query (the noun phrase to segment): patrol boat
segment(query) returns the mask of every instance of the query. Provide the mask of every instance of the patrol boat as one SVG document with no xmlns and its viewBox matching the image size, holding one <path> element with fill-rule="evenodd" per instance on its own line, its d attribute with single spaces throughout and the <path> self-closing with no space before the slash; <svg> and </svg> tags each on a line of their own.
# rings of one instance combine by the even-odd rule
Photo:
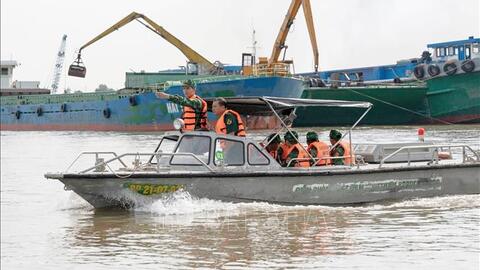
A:
<svg viewBox="0 0 480 270">
<path fill-rule="evenodd" d="M 204 198 L 232 202 L 249 202 L 260 201 L 278 204 L 336 205 L 367 203 L 380 201 L 459 194 L 480 194 L 480 154 L 465 144 L 433 144 L 427 143 L 405 144 L 372 144 L 355 146 L 356 155 L 354 165 L 302 167 L 281 167 L 260 143 L 250 138 L 218 134 L 206 131 L 185 132 L 171 132 L 164 135 L 155 150 L 149 153 L 82 152 L 64 172 L 44 174 L 46 178 L 60 180 L 67 190 L 72 190 L 96 208 L 117 207 L 127 208 L 167 198 L 177 192 L 188 192 L 193 198 Z M 246 115 L 275 116 L 281 121 L 277 133 L 290 129 L 297 108 L 311 106 L 364 108 L 365 112 L 342 137 L 351 141 L 352 131 L 372 107 L 368 102 L 261 97 L 241 98 L 228 98 L 229 108 Z M 87 155 L 95 156 L 94 165 L 71 173 L 73 166 L 77 165 L 80 158 Z M 458 159 L 440 160 L 438 153 L 456 148 L 460 150 Z M 174 125 L 180 130 L 181 120 Z"/>
</svg>

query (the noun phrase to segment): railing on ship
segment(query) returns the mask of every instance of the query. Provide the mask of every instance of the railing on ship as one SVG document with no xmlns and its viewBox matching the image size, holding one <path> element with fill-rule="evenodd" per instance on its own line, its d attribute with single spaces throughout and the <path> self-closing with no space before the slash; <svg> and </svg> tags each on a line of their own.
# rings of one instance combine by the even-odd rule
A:
<svg viewBox="0 0 480 270">
<path fill-rule="evenodd" d="M 253 66 L 253 75 L 258 76 L 286 76 L 290 74 L 290 64 L 284 63 L 275 63 L 271 65 L 265 64 L 257 64 Z"/>
</svg>

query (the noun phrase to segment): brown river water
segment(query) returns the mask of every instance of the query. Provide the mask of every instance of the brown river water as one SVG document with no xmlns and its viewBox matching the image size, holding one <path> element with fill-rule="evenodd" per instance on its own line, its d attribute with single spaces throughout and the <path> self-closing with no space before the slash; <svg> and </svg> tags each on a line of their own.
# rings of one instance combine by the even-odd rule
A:
<svg viewBox="0 0 480 270">
<path fill-rule="evenodd" d="M 180 193 L 169 199 L 127 210 L 95 210 L 73 192 L 64 190 L 60 182 L 44 179 L 43 173 L 64 170 L 80 151 L 151 152 L 158 142 L 159 134 L 76 132 L 1 132 L 1 269 L 436 269 L 480 269 L 480 195 L 438 197 L 346 207 L 308 206 L 283 206 L 265 203 L 231 203 L 192 198 L 187 193 Z M 372 142 L 409 142 L 417 140 L 415 127 L 381 127 L 377 128 L 359 128 L 353 136 L 353 143 Z M 480 126 L 449 126 L 427 127 L 427 140 L 438 142 L 465 142 L 479 149 L 480 139 Z M 329 130 L 317 129 L 325 140 Z M 268 132 L 252 134 L 262 139 Z M 88 165 L 93 165 L 93 160 L 88 160 Z M 307 129 L 300 132 L 303 137 Z"/>
</svg>

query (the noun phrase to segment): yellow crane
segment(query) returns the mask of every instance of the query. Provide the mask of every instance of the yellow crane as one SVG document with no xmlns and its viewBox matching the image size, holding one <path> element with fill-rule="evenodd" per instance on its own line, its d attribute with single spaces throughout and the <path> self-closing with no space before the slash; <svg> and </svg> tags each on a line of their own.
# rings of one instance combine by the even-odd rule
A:
<svg viewBox="0 0 480 270">
<path fill-rule="evenodd" d="M 130 22 L 136 20 L 151 30 L 159 35 L 182 52 L 190 62 L 197 65 L 199 73 L 214 73 L 218 72 L 219 67 L 216 66 L 201 55 L 167 31 L 162 27 L 146 16 L 139 13 L 133 12 L 85 44 L 80 48 L 76 59 L 72 65 L 70 66 L 68 74 L 71 76 L 81 77 L 85 77 L 86 73 L 86 69 L 82 61 L 81 56 L 82 50 Z"/>
<path fill-rule="evenodd" d="M 306 21 L 308 31 L 313 52 L 315 72 L 318 72 L 319 55 L 314 26 L 310 0 L 292 0 L 274 44 L 270 58 L 263 57 L 259 57 L 259 61 L 257 65 L 255 65 L 257 74 L 272 74 L 285 75 L 288 71 L 288 66 L 293 62 L 288 60 L 279 60 L 282 50 L 286 50 L 287 46 L 285 44 L 287 36 L 300 7 L 302 6 Z"/>
</svg>

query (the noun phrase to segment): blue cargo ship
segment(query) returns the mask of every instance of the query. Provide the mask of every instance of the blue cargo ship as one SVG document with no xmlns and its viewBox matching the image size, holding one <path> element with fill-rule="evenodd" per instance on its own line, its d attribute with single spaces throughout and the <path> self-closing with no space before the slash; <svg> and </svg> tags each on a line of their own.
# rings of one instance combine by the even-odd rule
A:
<svg viewBox="0 0 480 270">
<path fill-rule="evenodd" d="M 181 81 L 162 81 L 156 84 L 145 84 L 143 80 L 148 80 L 145 76 L 152 76 L 158 73 L 139 74 L 129 74 L 125 88 L 117 91 L 67 94 L 34 94 L 18 92 L 14 95 L 3 95 L 1 99 L 1 115 L 0 130 L 83 130 L 106 131 L 163 131 L 173 129 L 172 121 L 181 116 L 182 107 L 167 101 L 158 99 L 155 95 L 155 91 L 161 90 L 171 94 L 182 94 Z M 304 81 L 298 78 L 279 76 L 248 77 L 235 75 L 227 76 L 199 77 L 195 79 L 198 94 L 203 97 L 256 96 L 300 97 L 304 88 Z M 3 94 L 8 92 L 2 89 Z"/>
<path fill-rule="evenodd" d="M 424 71 L 424 76 L 417 76 L 420 74 L 415 74 L 415 68 L 420 65 L 433 63 L 442 64 L 453 61 L 462 62 L 470 59 L 479 53 L 480 38 L 476 38 L 471 36 L 466 39 L 427 44 L 427 50 L 422 53 L 419 57 L 401 60 L 394 64 L 365 67 L 351 68 L 321 71 L 317 73 L 313 72 L 298 74 L 302 76 L 315 79 L 309 81 L 310 87 L 322 87 L 328 84 L 337 82 L 339 86 L 345 83 L 348 87 L 351 84 L 366 82 L 378 83 L 387 82 L 399 83 L 431 77 L 432 74 L 428 74 Z"/>
</svg>

